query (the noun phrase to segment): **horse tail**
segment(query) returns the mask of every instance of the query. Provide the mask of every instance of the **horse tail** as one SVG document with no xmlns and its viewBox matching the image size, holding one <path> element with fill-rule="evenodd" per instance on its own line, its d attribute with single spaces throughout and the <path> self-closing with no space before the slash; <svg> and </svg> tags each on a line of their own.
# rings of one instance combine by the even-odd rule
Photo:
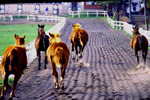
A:
<svg viewBox="0 0 150 100">
<path fill-rule="evenodd" d="M 79 35 L 79 39 L 81 46 L 87 45 L 86 44 L 88 40 L 88 35 L 86 31 L 82 29 L 82 31 L 81 29 Z"/>
<path fill-rule="evenodd" d="M 143 43 L 144 41 L 143 36 L 139 36 L 138 38 L 139 42 L 139 49 L 142 49 Z"/>
<path fill-rule="evenodd" d="M 56 65 L 60 67 L 62 66 L 58 64 L 63 64 L 65 62 L 65 58 L 63 57 L 65 57 L 63 48 L 61 47 L 57 47 L 55 51 L 55 54 L 58 65 Z"/>
<path fill-rule="evenodd" d="M 81 30 L 78 37 L 81 47 L 82 46 L 84 45 L 83 41 L 84 35 L 82 35 Z"/>
<path fill-rule="evenodd" d="M 9 59 L 10 58 L 9 70 L 11 71 L 14 70 L 14 67 L 17 63 L 18 58 L 17 57 L 17 53 L 16 49 L 14 49 L 10 52 L 9 56 L 10 55 Z"/>
</svg>

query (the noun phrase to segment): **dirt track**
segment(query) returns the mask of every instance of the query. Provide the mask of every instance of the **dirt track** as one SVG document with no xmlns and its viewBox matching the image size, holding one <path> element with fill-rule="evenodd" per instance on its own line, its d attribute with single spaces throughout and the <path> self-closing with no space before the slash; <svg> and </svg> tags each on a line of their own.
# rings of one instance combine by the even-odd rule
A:
<svg viewBox="0 0 150 100">
<path fill-rule="evenodd" d="M 19 82 L 16 89 L 15 94 L 14 100 L 84 100 L 125 100 L 138 100 L 145 99 L 150 97 L 150 72 L 148 66 L 150 66 L 150 57 L 148 53 L 148 55 L 146 68 L 144 69 L 140 68 L 136 69 L 135 67 L 136 63 L 136 59 L 132 50 L 129 45 L 130 38 L 122 32 L 113 30 L 102 20 L 98 19 L 77 19 L 71 20 L 73 19 L 68 19 L 66 25 L 62 31 L 62 40 L 67 43 L 67 45 L 71 48 L 69 40 L 69 36 L 71 32 L 72 28 L 72 24 L 80 22 L 83 28 L 88 32 L 89 36 L 89 40 L 87 45 L 85 48 L 83 57 L 82 61 L 84 62 L 83 66 L 74 62 L 70 59 L 68 67 L 66 71 L 65 82 L 65 90 L 59 89 L 55 89 L 53 78 L 51 72 L 50 64 L 48 64 L 48 69 L 43 69 L 39 71 L 38 68 L 38 62 L 36 58 L 28 67 Z"/>
</svg>

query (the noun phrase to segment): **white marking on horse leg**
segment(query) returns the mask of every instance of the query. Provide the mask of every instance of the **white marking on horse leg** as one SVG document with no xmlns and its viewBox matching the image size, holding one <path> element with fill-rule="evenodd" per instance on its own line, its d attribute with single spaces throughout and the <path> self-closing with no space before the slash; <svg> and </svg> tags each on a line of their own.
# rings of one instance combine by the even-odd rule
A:
<svg viewBox="0 0 150 100">
<path fill-rule="evenodd" d="M 64 88 L 64 80 L 62 76 L 60 78 L 61 80 L 62 88 Z"/>
</svg>

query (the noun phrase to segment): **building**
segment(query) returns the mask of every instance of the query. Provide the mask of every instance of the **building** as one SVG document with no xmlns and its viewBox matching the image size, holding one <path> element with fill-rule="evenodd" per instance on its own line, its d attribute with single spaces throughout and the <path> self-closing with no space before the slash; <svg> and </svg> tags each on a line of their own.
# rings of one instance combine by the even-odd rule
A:
<svg viewBox="0 0 150 100">
<path fill-rule="evenodd" d="M 67 14 L 70 11 L 78 11 L 90 9 L 102 9 L 102 7 L 98 5 L 97 6 L 94 2 L 90 1 L 92 2 L 66 2 L 50 3 L 26 3 L 10 4 L 0 4 L 0 14 L 46 14 L 46 8 L 48 8 L 48 14 L 55 15 Z"/>
</svg>

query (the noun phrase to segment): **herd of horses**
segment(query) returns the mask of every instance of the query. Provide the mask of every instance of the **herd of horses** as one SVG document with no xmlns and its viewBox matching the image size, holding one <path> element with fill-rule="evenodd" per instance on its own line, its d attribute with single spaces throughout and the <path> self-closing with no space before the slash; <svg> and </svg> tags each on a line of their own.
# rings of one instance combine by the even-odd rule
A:
<svg viewBox="0 0 150 100">
<path fill-rule="evenodd" d="M 39 25 L 38 23 L 38 35 L 35 41 L 35 46 L 37 54 L 38 60 L 38 68 L 40 71 L 41 61 L 41 56 L 40 52 L 43 51 L 45 52 L 44 68 L 47 69 L 46 65 L 49 61 L 51 65 L 52 73 L 52 74 L 54 78 L 55 88 L 59 88 L 58 74 L 56 68 L 56 66 L 60 68 L 61 70 L 60 78 L 61 82 L 61 87 L 63 90 L 64 86 L 64 81 L 65 71 L 67 67 L 69 59 L 70 53 L 70 51 L 68 47 L 65 42 L 61 41 L 60 34 L 61 33 L 49 33 L 49 36 L 45 34 L 44 29 L 44 25 Z M 0 99 L 3 99 L 6 91 L 9 87 L 8 82 L 8 78 L 10 74 L 14 74 L 14 78 L 11 91 L 10 93 L 9 100 L 13 99 L 15 89 L 18 81 L 23 73 L 24 69 L 26 69 L 27 65 L 27 58 L 25 44 L 25 35 L 21 37 L 15 34 L 14 36 L 15 40 L 15 45 L 11 45 L 6 48 L 3 54 L 3 57 L 1 63 L 1 72 L 3 80 L 3 86 L 1 90 L 1 97 Z M 78 23 L 77 23 L 71 26 L 73 27 L 70 37 L 70 41 L 72 46 L 72 58 L 74 61 L 78 61 L 82 57 L 84 49 L 88 41 L 88 33 L 83 29 L 82 29 L 80 24 Z M 139 64 L 139 58 L 138 53 L 141 49 L 143 55 L 144 63 L 145 65 L 148 48 L 148 42 L 145 36 L 141 35 L 138 30 L 137 26 L 133 28 L 133 37 L 130 42 L 130 46 L 134 49 L 136 57 L 137 57 L 137 61 Z M 75 48 L 75 53 L 74 51 Z"/>
</svg>

